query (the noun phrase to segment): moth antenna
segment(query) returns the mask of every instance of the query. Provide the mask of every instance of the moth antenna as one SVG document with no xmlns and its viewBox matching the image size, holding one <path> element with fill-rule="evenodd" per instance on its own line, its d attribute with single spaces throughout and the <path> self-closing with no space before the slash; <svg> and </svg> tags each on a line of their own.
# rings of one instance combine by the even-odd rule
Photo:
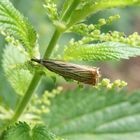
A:
<svg viewBox="0 0 140 140">
<path fill-rule="evenodd" d="M 30 60 L 38 63 L 41 63 L 43 61 L 41 59 L 37 59 L 33 58 Z"/>
</svg>

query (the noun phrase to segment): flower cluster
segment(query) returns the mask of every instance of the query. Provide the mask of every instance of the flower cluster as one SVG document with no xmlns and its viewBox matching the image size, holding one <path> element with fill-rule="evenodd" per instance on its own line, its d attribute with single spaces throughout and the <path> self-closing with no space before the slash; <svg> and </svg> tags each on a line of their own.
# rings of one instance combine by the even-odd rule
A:
<svg viewBox="0 0 140 140">
<path fill-rule="evenodd" d="M 54 0 L 45 0 L 44 8 L 47 10 L 47 14 L 49 17 L 51 21 L 55 21 L 59 19 L 58 13 L 57 10 L 57 5 L 52 1 Z"/>
<path fill-rule="evenodd" d="M 127 36 L 122 32 L 114 31 L 110 31 L 107 33 L 102 33 L 100 29 L 103 25 L 111 24 L 114 21 L 120 18 L 119 14 L 114 16 L 111 16 L 107 19 L 100 19 L 97 24 L 93 24 L 87 25 L 83 23 L 77 24 L 71 27 L 69 31 L 78 33 L 79 35 L 83 36 L 81 40 L 76 41 L 72 39 L 67 46 L 77 46 L 90 43 L 97 42 L 118 42 L 128 44 L 134 47 L 140 46 L 140 37 L 138 33 L 136 33 L 136 32 L 131 35 Z"/>
<path fill-rule="evenodd" d="M 75 32 L 83 36 L 87 35 L 85 36 L 87 36 L 91 33 L 96 30 L 98 30 L 103 26 L 107 24 L 111 24 L 113 22 L 119 19 L 121 17 L 118 15 L 113 15 L 115 16 L 111 16 L 107 19 L 102 18 L 100 19 L 99 19 L 97 24 L 91 24 L 89 25 L 82 23 L 77 24 L 73 26 L 68 30 L 71 32 Z"/>
<path fill-rule="evenodd" d="M 103 88 L 112 89 L 122 89 L 127 86 L 127 83 L 125 81 L 119 80 L 115 80 L 112 84 L 109 79 L 105 78 L 101 81 L 101 82 L 96 85 L 95 88 L 100 89 L 103 87 Z"/>
<path fill-rule="evenodd" d="M 37 114 L 39 114 L 37 115 L 47 113 L 51 110 L 49 110 L 49 106 L 51 105 L 51 101 L 49 101 L 57 95 L 61 93 L 62 89 L 62 87 L 57 87 L 57 88 L 52 90 L 51 92 L 47 91 L 45 91 L 43 95 L 40 97 L 36 94 L 34 96 L 31 101 L 31 104 L 29 105 L 27 110 L 26 113 L 30 113 Z"/>
</svg>

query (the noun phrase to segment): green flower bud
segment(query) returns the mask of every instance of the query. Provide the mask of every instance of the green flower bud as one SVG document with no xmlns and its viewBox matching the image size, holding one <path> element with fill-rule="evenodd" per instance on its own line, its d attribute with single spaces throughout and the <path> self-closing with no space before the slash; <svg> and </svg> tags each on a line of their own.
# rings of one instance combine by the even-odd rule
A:
<svg viewBox="0 0 140 140">
<path fill-rule="evenodd" d="M 8 42 L 13 42 L 13 38 L 12 38 L 9 36 L 8 36 L 4 39 Z"/>
<path fill-rule="evenodd" d="M 121 80 L 115 80 L 113 84 L 115 86 L 120 86 L 121 82 Z"/>
<path fill-rule="evenodd" d="M 106 78 L 102 80 L 101 85 L 106 87 L 110 84 L 110 80 Z"/>
<path fill-rule="evenodd" d="M 91 24 L 88 26 L 89 30 L 94 30 L 95 28 L 96 27 L 92 24 Z"/>
<path fill-rule="evenodd" d="M 98 21 L 100 26 L 105 25 L 106 24 L 106 20 L 104 19 L 99 19 L 99 21 Z"/>
<path fill-rule="evenodd" d="M 112 89 L 113 87 L 113 83 L 112 85 L 111 83 L 107 85 L 107 89 Z"/>
<path fill-rule="evenodd" d="M 127 83 L 125 81 L 121 81 L 121 86 L 123 87 L 127 86 Z"/>
<path fill-rule="evenodd" d="M 100 35 L 101 31 L 99 30 L 94 30 L 92 34 L 95 35 Z"/>
</svg>

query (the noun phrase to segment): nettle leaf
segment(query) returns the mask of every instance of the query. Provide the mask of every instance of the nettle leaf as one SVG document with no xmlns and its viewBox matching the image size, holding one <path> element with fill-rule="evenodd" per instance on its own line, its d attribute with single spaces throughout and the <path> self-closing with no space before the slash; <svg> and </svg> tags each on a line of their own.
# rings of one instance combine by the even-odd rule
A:
<svg viewBox="0 0 140 140">
<path fill-rule="evenodd" d="M 10 127 L 4 132 L 4 134 L 3 138 L 4 136 L 3 140 L 29 140 L 30 138 L 30 132 L 29 134 L 30 130 L 30 127 L 25 123 L 20 123 L 22 122 L 18 123 L 17 124 Z"/>
<path fill-rule="evenodd" d="M 20 40 L 23 45 L 31 56 L 33 55 L 33 47 L 35 47 L 36 43 L 37 37 L 36 33 L 34 29 L 31 25 L 26 18 L 25 18 L 17 11 L 9 0 L 0 0 L 0 30 L 5 32 L 11 35 Z"/>
<path fill-rule="evenodd" d="M 28 59 L 29 59 L 27 55 L 21 51 L 16 47 L 10 46 L 10 43 L 9 46 L 7 46 L 4 50 L 2 64 L 5 74 L 6 77 L 10 83 L 17 93 L 17 94 L 21 95 L 25 95 L 23 94 L 25 93 L 27 89 L 29 84 L 30 84 L 32 77 L 32 76 L 31 72 L 27 69 L 22 69 L 22 64 L 24 67 L 24 63 L 28 61 Z"/>
<path fill-rule="evenodd" d="M 99 11 L 111 8 L 118 7 L 122 7 L 127 6 L 134 5 L 136 6 L 140 4 L 140 0 L 115 0 L 117 1 L 113 0 L 115 1 L 109 0 L 87 0 L 83 1 L 81 0 L 81 5 L 78 6 L 73 12 L 70 18 L 69 19 L 68 26 L 70 26 L 83 20 L 88 16 Z"/>
<path fill-rule="evenodd" d="M 44 116 L 43 118 L 47 125 L 50 130 L 57 135 L 65 138 L 69 140 L 133 140 L 139 140 L 140 136 L 140 93 L 135 93 L 128 95 L 123 91 L 118 92 L 113 90 L 92 90 L 86 89 L 84 90 L 78 89 L 73 91 L 68 91 L 65 93 L 61 94 L 53 99 L 52 100 L 50 108 L 50 113 Z"/>
<path fill-rule="evenodd" d="M 85 60 L 89 61 L 94 60 L 111 60 L 128 59 L 130 57 L 134 57 L 140 55 L 140 48 L 138 47 L 131 47 L 130 45 L 126 44 L 111 42 L 104 42 L 106 43 L 90 44 L 78 46 L 71 46 L 66 48 L 64 54 L 64 58 L 67 60 Z"/>
<path fill-rule="evenodd" d="M 32 131 L 33 133 L 32 138 L 33 136 L 33 140 L 56 140 L 56 139 L 55 135 L 50 132 L 45 126 L 40 125 L 36 125 L 33 129 Z"/>
<path fill-rule="evenodd" d="M 46 126 L 40 125 L 36 125 L 32 130 L 32 127 L 31 129 L 29 125 L 25 123 L 20 122 L 12 126 L 6 130 L 3 137 L 4 137 L 3 140 L 57 140 L 56 136 L 49 131 L 48 128 L 44 127 Z"/>
</svg>

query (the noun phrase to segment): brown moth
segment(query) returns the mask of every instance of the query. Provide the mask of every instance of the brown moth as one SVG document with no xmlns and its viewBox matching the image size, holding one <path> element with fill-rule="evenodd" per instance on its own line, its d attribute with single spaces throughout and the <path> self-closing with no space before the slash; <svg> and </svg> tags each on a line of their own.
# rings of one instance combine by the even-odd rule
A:
<svg viewBox="0 0 140 140">
<path fill-rule="evenodd" d="M 67 79 L 72 79 L 86 84 L 95 85 L 98 83 L 100 76 L 100 72 L 99 68 L 93 67 L 89 67 L 81 65 L 71 63 L 55 60 L 51 60 L 35 59 L 31 59 L 31 60 L 36 62 L 39 63 L 47 68 L 47 69 L 60 75 Z"/>
</svg>

